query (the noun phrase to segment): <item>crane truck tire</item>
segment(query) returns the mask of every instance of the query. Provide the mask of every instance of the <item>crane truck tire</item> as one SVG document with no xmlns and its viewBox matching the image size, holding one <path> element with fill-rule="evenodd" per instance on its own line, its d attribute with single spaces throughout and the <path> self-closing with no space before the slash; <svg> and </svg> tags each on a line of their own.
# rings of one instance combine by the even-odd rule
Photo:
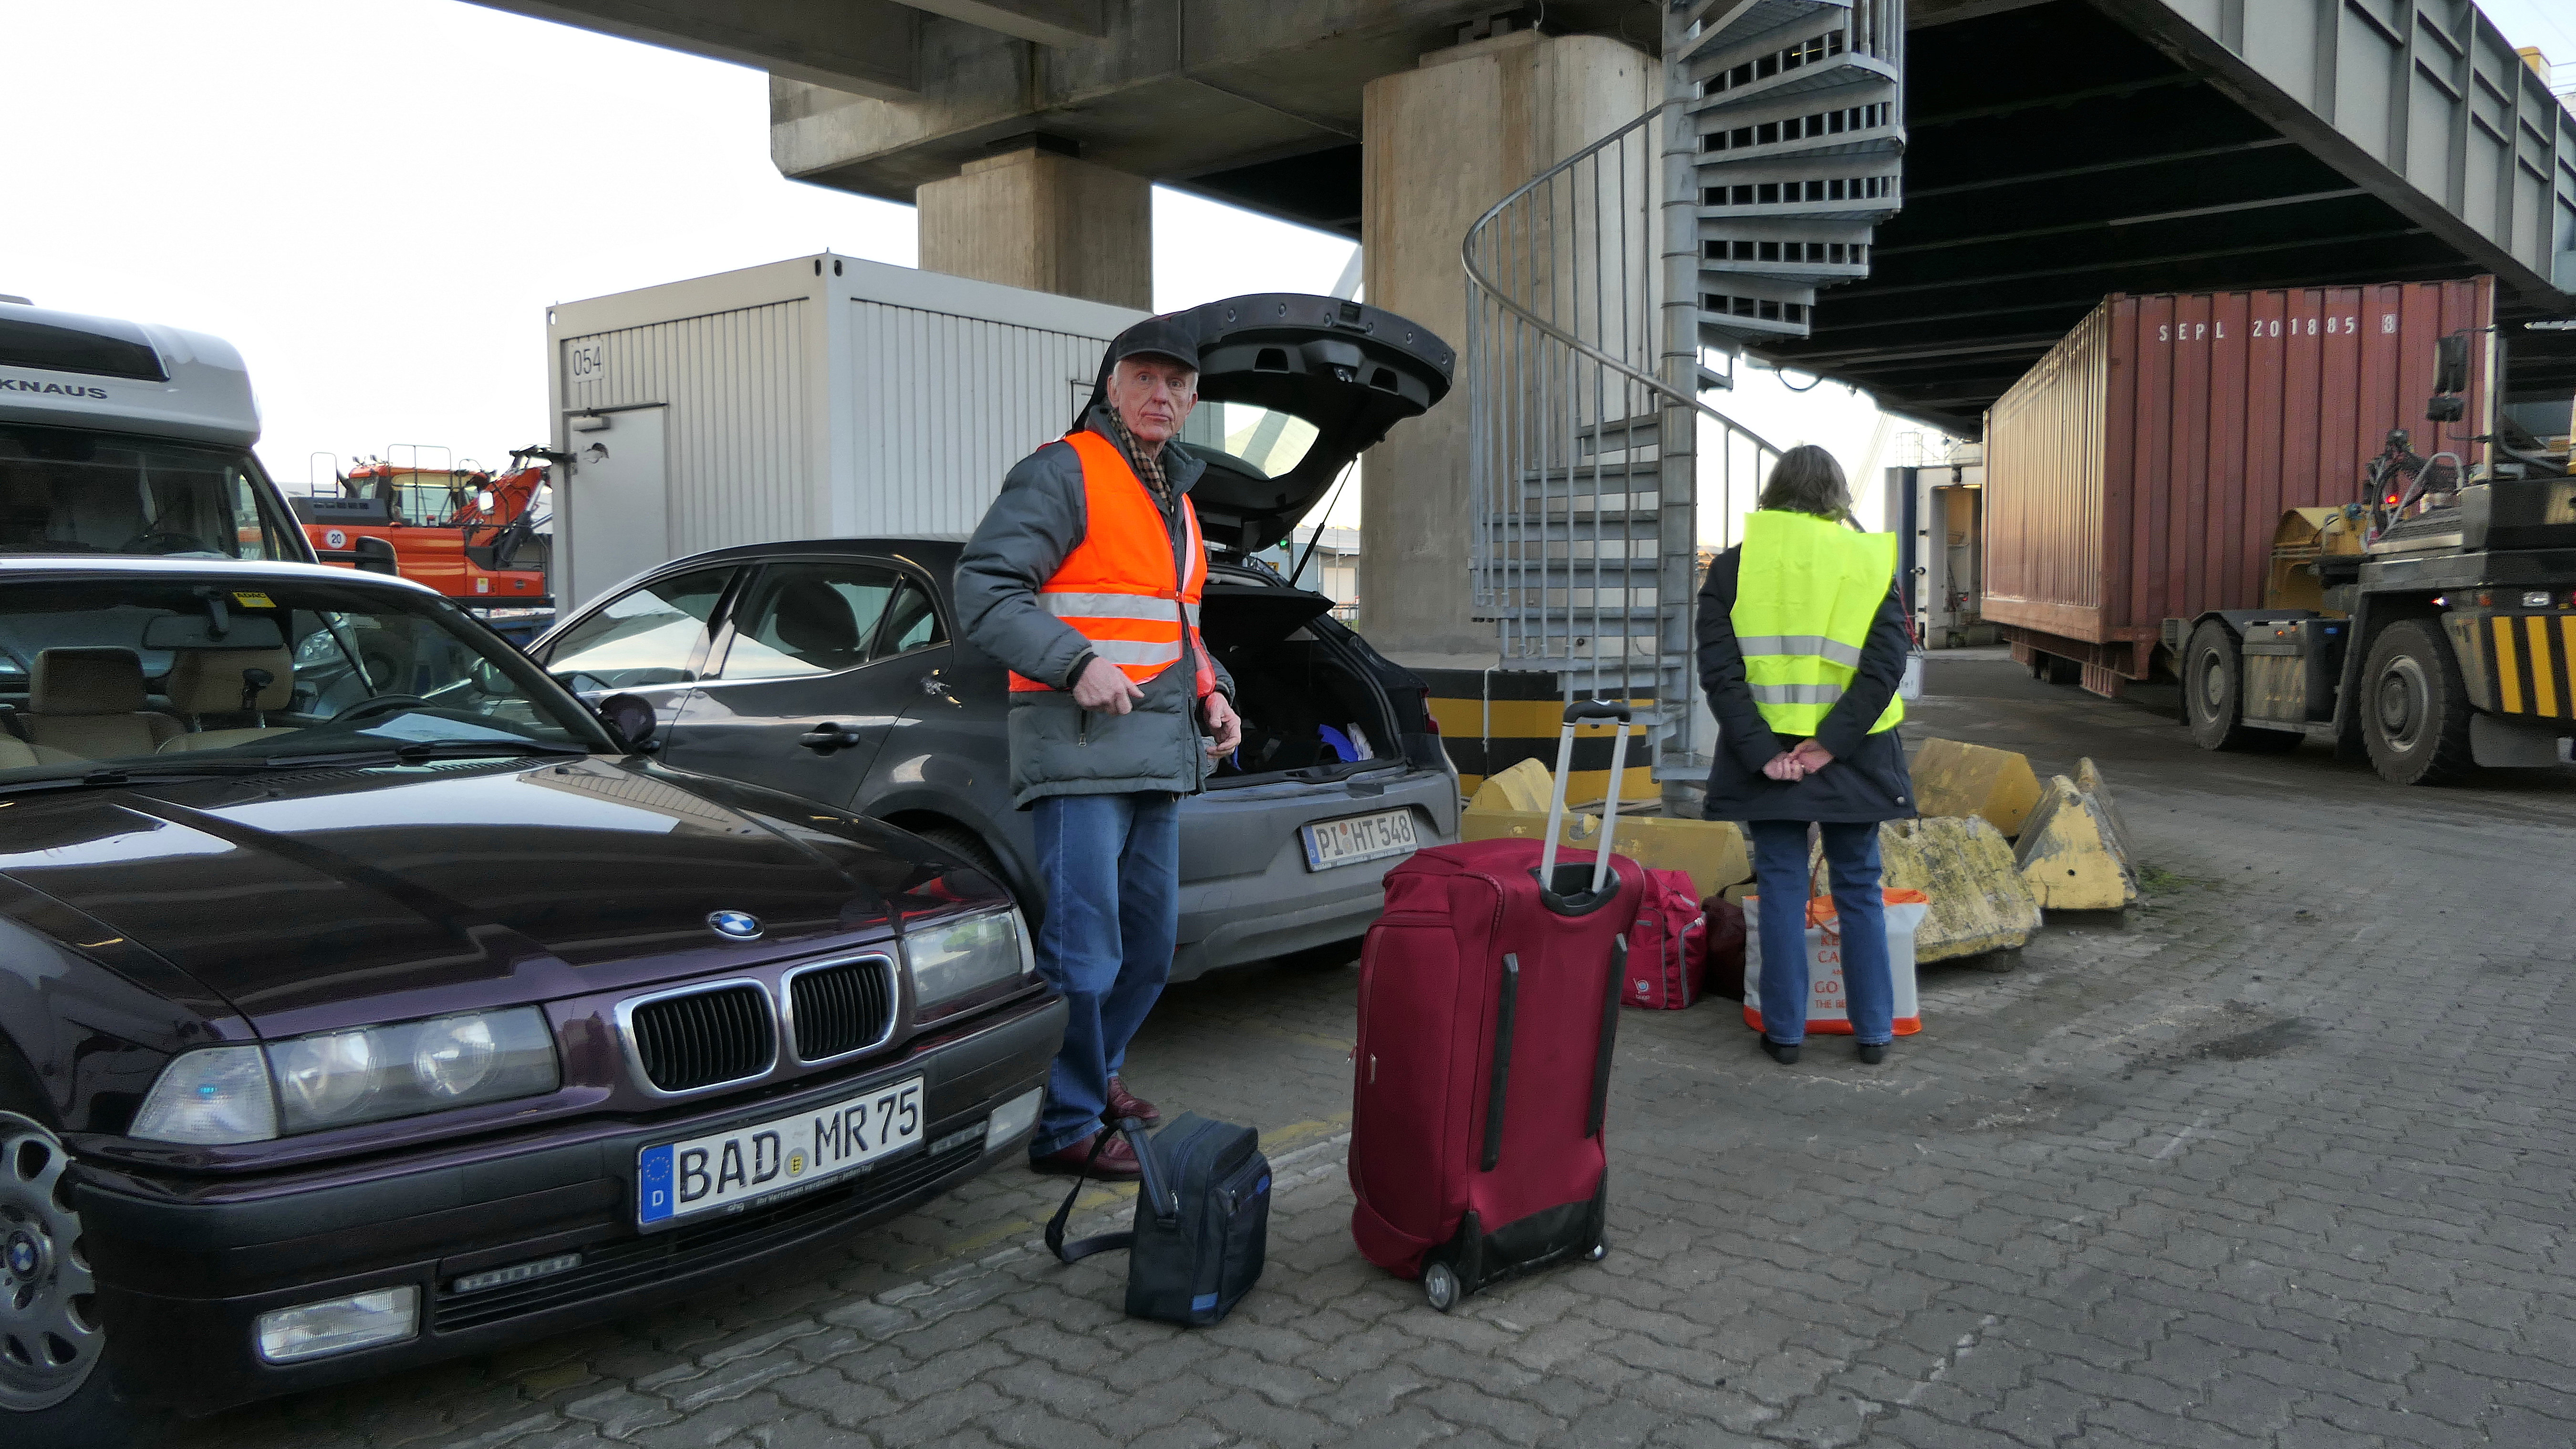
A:
<svg viewBox="0 0 2576 1449">
<path fill-rule="evenodd" d="M 2449 645 L 2428 621 L 2409 619 L 2390 625 L 2373 643 L 2361 679 L 2359 705 L 2366 749 L 2380 776 L 2401 785 L 2439 785 L 2463 781 L 2473 770 L 2469 707 L 2465 685 Z"/>
<path fill-rule="evenodd" d="M 2234 631 L 2218 620 L 2203 621 L 2191 634 L 2184 653 L 2183 688 L 2190 732 L 2196 744 L 2204 750 L 2270 753 L 2294 749 L 2305 737 L 2293 732 L 2249 728 L 2242 723 L 2243 671 L 2239 641 Z"/>
</svg>

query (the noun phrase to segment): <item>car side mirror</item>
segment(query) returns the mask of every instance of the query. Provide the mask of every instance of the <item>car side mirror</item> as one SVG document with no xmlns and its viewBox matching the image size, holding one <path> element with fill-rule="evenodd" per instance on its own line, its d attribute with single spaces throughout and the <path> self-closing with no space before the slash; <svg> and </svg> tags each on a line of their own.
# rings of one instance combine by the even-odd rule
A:
<svg viewBox="0 0 2576 1449">
<path fill-rule="evenodd" d="M 657 713 L 651 701 L 630 692 L 609 695 L 596 706 L 596 712 L 613 737 L 622 745 L 635 753 L 650 753 L 658 750 L 658 742 L 653 739 L 658 723 Z"/>
<path fill-rule="evenodd" d="M 376 535 L 361 535 L 353 540 L 354 565 L 358 570 L 390 576 L 399 576 L 396 552 L 390 541 Z"/>
</svg>

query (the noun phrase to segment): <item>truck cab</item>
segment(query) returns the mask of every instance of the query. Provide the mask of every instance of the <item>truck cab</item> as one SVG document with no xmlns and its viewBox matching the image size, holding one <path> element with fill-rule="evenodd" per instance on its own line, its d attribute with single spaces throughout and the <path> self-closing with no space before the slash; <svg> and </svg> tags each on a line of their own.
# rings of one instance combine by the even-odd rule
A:
<svg viewBox="0 0 2576 1449">
<path fill-rule="evenodd" d="M 151 555 L 193 558 L 313 562 L 313 552 L 280 493 L 251 452 L 261 425 L 242 359 L 229 344 L 211 336 L 165 327 L 61 312 L 0 301 L 0 555 Z"/>
<path fill-rule="evenodd" d="M 2568 439 L 2503 438 L 2493 430 L 2473 440 L 2495 444 L 2479 464 L 2464 469 L 2448 454 L 2417 458 L 2400 431 L 2373 467 L 2367 504 L 2291 511 L 2276 538 L 2265 609 L 2217 611 L 2165 623 L 2165 641 L 2180 658 L 2185 722 L 2203 748 L 2269 750 L 2317 737 L 2369 758 L 2382 777 L 2401 784 L 2440 784 L 2464 778 L 2473 767 L 2541 767 L 2567 762 L 2576 751 L 2576 488 Z M 2444 393 L 2427 412 L 2437 423 L 2459 417 Z"/>
</svg>

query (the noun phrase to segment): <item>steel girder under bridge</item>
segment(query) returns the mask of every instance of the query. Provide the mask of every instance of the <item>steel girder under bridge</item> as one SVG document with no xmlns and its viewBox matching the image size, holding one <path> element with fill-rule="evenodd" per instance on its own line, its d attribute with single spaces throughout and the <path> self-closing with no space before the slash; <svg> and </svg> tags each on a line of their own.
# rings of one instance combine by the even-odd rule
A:
<svg viewBox="0 0 2576 1449">
<path fill-rule="evenodd" d="M 1914 0 L 1906 58 L 1907 126 L 1903 211 L 1879 227 L 1870 276 L 1820 294 L 1809 337 L 1764 341 L 1763 355 L 1866 387 L 1889 408 L 1973 437 L 1985 407 L 2106 294 L 2305 285 L 2496 274 L 2516 401 L 2565 400 L 2576 387 L 2576 332 L 2530 332 L 2517 324 L 2576 314 L 2576 119 L 2467 0 Z"/>
</svg>

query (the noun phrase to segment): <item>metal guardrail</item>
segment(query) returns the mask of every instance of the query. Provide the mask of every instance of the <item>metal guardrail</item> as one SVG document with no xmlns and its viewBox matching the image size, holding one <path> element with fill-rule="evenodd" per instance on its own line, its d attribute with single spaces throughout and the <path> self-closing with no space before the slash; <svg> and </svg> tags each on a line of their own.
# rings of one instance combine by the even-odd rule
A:
<svg viewBox="0 0 2576 1449">
<path fill-rule="evenodd" d="M 1680 107 L 1668 100 L 1565 159 L 1497 203 L 1469 231 L 1461 247 L 1469 302 L 1464 361 L 1470 400 L 1474 599 L 1479 616 L 1497 623 L 1503 659 L 1560 671 L 1567 691 L 1602 698 L 1654 697 L 1661 758 L 1689 757 L 1693 671 L 1690 611 L 1696 568 L 1698 486 L 1708 484 L 1724 517 L 1738 511 L 1780 450 L 1695 395 L 1724 377 L 1701 368 L 1695 337 L 1687 347 L 1682 385 L 1655 375 L 1671 361 L 1663 280 L 1668 249 L 1663 161 Z"/>
<path fill-rule="evenodd" d="M 1702 399 L 1732 378 L 1705 365 L 1711 354 L 1732 358 L 1746 338 L 1805 335 L 1815 289 L 1868 274 L 1871 228 L 1901 205 L 1903 0 L 1663 0 L 1662 102 L 1547 169 L 1485 212 L 1463 238 L 1475 608 L 1498 626 L 1502 658 L 1559 671 L 1568 695 L 1655 699 L 1658 773 L 1682 777 L 1695 770 L 1691 612 L 1701 487 L 1711 487 L 1723 544 L 1781 450 Z"/>
</svg>

